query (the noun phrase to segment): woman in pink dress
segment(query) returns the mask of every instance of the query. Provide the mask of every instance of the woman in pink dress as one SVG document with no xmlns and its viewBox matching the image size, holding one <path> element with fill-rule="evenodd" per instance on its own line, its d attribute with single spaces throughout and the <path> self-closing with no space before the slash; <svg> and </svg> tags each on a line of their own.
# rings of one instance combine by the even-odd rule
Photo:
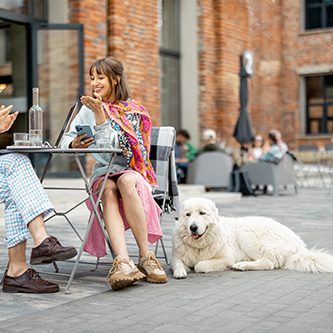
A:
<svg viewBox="0 0 333 333">
<path fill-rule="evenodd" d="M 95 136 L 97 146 L 99 137 L 109 138 L 110 146 L 122 149 L 124 155 L 115 157 L 102 197 L 103 214 L 106 230 L 111 242 L 115 257 L 108 278 L 111 288 L 115 290 L 126 287 L 143 278 L 152 283 L 164 283 L 168 281 L 165 272 L 153 252 L 149 251 L 148 244 L 157 241 L 162 235 L 159 219 L 160 209 L 153 199 L 152 188 L 157 185 L 155 173 L 149 158 L 152 121 L 148 112 L 142 104 L 130 98 L 128 86 L 123 64 L 113 57 L 98 60 L 91 65 L 89 72 L 93 96 L 82 96 L 83 107 L 73 121 L 69 130 L 62 142 L 62 147 L 85 148 L 95 143 L 94 138 L 76 134 L 75 125 L 89 124 Z M 97 256 L 105 255 L 105 244 L 103 234 L 98 223 L 94 222 L 85 250 Z M 110 154 L 94 154 L 96 161 L 91 182 L 93 189 L 98 190 L 108 165 Z M 127 249 L 125 237 L 126 228 L 131 228 L 139 249 L 139 261 L 137 267 L 130 258 Z"/>
</svg>

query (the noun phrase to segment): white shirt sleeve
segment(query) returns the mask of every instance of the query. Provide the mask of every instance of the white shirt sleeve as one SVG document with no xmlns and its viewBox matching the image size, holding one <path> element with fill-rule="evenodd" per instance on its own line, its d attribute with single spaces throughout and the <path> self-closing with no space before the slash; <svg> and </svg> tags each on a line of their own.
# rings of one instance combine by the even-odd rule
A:
<svg viewBox="0 0 333 333">
<path fill-rule="evenodd" d="M 79 112 L 75 118 L 73 120 L 70 126 L 70 127 L 69 131 L 65 133 L 60 143 L 60 147 L 64 149 L 69 147 L 70 143 L 73 141 L 77 134 L 75 127 L 77 125 L 89 125 L 93 131 L 94 133 L 95 120 L 93 112 L 85 106 L 82 106 Z"/>
</svg>

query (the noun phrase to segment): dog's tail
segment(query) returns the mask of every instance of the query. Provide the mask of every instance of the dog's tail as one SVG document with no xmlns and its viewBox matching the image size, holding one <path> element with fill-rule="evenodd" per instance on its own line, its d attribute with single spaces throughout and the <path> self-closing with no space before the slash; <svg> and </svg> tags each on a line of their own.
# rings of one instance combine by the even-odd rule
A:
<svg viewBox="0 0 333 333">
<path fill-rule="evenodd" d="M 333 273 L 333 255 L 330 254 L 322 250 L 314 248 L 310 250 L 305 248 L 301 248 L 299 252 L 289 257 L 286 263 L 283 268 L 290 270 L 294 270 L 303 272 L 322 273 Z"/>
</svg>

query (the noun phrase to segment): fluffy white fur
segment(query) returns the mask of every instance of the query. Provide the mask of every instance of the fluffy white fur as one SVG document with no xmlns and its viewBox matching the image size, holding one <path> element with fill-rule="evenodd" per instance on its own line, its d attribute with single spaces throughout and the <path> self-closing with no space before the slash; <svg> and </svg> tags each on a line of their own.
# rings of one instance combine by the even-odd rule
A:
<svg viewBox="0 0 333 333">
<path fill-rule="evenodd" d="M 213 201 L 203 198 L 190 198 L 183 202 L 178 222 L 177 220 L 173 234 L 173 246 L 171 266 L 174 278 L 186 278 L 187 274 L 191 268 L 196 272 L 204 273 L 232 269 L 244 271 L 249 270 L 269 270 L 280 268 L 305 272 L 333 272 L 333 256 L 322 250 L 308 250 L 302 240 L 290 229 L 271 218 L 255 216 L 237 218 L 219 217 L 217 209 Z"/>
</svg>

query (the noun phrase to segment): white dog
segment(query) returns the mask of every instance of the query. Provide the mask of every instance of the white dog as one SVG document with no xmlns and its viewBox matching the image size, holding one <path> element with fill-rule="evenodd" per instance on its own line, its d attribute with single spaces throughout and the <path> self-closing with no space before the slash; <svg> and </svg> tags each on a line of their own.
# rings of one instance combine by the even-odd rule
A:
<svg viewBox="0 0 333 333">
<path fill-rule="evenodd" d="M 302 240 L 290 229 L 271 218 L 254 216 L 237 218 L 219 217 L 217 209 L 213 201 L 203 198 L 190 198 L 184 202 L 173 232 L 173 246 L 171 266 L 174 278 L 186 278 L 187 274 L 191 268 L 196 272 L 204 273 L 232 269 L 244 271 L 249 270 L 269 270 L 280 268 L 306 272 L 333 272 L 333 256 L 321 250 L 308 250 Z"/>
</svg>

